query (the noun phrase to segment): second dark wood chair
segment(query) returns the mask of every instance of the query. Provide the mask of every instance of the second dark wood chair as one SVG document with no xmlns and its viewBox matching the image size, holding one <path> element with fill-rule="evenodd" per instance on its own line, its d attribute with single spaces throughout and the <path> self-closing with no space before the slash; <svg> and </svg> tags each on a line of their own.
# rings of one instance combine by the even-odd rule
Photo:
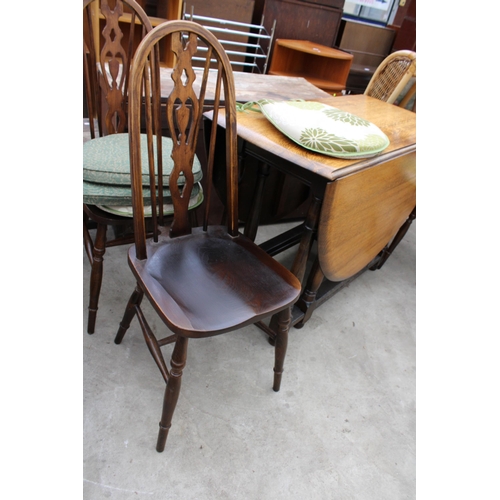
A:
<svg viewBox="0 0 500 500">
<path fill-rule="evenodd" d="M 170 21 L 159 26 L 145 36 L 134 57 L 129 88 L 129 117 L 135 245 L 129 251 L 128 262 L 138 283 L 129 301 L 115 340 L 119 345 L 136 314 L 148 347 L 166 383 L 163 408 L 156 450 L 163 451 L 179 394 L 182 374 L 186 363 L 188 339 L 219 336 L 279 313 L 279 330 L 275 345 L 274 390 L 279 391 L 287 344 L 291 306 L 299 297 L 301 286 L 296 277 L 238 230 L 238 170 L 235 91 L 230 61 L 216 37 L 198 24 L 187 21 Z M 225 134 L 216 134 L 217 119 L 213 119 L 206 149 L 208 158 L 207 173 L 210 181 L 214 170 L 214 153 L 220 140 L 226 152 L 224 165 L 216 165 L 226 170 L 227 186 L 227 218 L 224 225 L 209 225 L 209 214 L 211 190 L 207 190 L 203 226 L 192 227 L 188 218 L 187 203 L 194 185 L 192 169 L 199 129 L 203 118 L 203 106 L 209 98 L 215 116 L 224 112 L 227 125 Z M 170 175 L 169 187 L 174 207 L 173 223 L 167 226 L 158 207 L 162 206 L 162 188 L 156 185 L 154 171 L 162 178 L 163 167 L 160 154 L 155 158 L 152 152 L 158 133 L 159 121 L 166 121 L 174 139 L 172 155 L 174 166 Z M 155 47 L 169 36 L 177 62 L 172 73 L 174 88 L 162 107 L 160 103 L 156 74 Z M 140 139 L 141 127 L 146 127 L 150 177 L 149 184 L 153 209 L 154 237 L 147 240 L 144 219 L 142 167 L 141 162 L 144 152 Z M 141 308 L 141 301 L 145 295 L 171 334 L 159 340 L 149 325 Z M 197 53 L 198 39 L 208 48 L 198 95 L 193 88 L 196 75 L 192 67 L 192 58 Z M 170 370 L 164 360 L 161 347 L 174 343 Z M 215 75 L 215 96 L 206 96 L 208 74 Z M 141 105 L 144 101 L 146 120 L 141 124 Z M 210 60 L 217 59 L 217 69 L 209 70 Z M 184 186 L 178 187 L 178 179 L 182 174 L 186 180 Z M 221 96 L 224 100 L 224 109 L 220 108 Z"/>
<path fill-rule="evenodd" d="M 104 256 L 107 248 L 134 242 L 131 214 L 131 194 L 128 128 L 128 88 L 130 65 L 137 47 L 143 36 L 152 29 L 151 21 L 136 0 L 83 0 L 83 51 L 85 95 L 90 125 L 91 140 L 83 145 L 83 233 L 85 249 L 91 265 L 87 333 L 94 334 L 103 272 Z M 197 183 L 190 201 L 190 210 L 195 208 L 204 200 L 201 185 Z M 162 148 L 166 163 L 170 161 L 171 138 L 163 137 Z M 202 175 L 202 166 L 196 158 L 195 178 L 200 182 Z M 114 237 L 108 236 L 108 228 L 114 228 Z M 164 174 L 167 183 L 169 172 L 165 167 Z M 166 202 L 170 204 L 168 189 Z"/>
</svg>

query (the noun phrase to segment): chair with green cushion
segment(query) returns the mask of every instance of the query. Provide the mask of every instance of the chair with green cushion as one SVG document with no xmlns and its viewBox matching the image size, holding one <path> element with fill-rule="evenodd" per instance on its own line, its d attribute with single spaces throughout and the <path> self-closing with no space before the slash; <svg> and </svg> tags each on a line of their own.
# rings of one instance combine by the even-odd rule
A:
<svg viewBox="0 0 500 500">
<path fill-rule="evenodd" d="M 128 86 L 130 65 L 136 48 L 142 37 L 152 29 L 150 20 L 136 0 L 83 0 L 83 30 L 84 82 L 91 137 L 83 146 L 83 230 L 85 250 L 91 263 L 89 309 L 87 330 L 90 334 L 94 333 L 103 272 L 103 258 L 106 248 L 133 242 L 131 196 L 128 124 Z M 202 174 L 201 164 L 195 159 L 195 177 L 197 184 L 189 204 L 190 208 L 196 208 L 204 200 L 200 182 Z M 163 183 L 167 187 L 170 172 L 172 141 L 165 136 L 160 143 L 165 165 Z M 164 216 L 172 215 L 168 188 L 165 193 Z M 108 227 L 113 227 L 115 237 L 108 239 Z M 185 182 L 181 177 L 179 184 Z"/>
</svg>

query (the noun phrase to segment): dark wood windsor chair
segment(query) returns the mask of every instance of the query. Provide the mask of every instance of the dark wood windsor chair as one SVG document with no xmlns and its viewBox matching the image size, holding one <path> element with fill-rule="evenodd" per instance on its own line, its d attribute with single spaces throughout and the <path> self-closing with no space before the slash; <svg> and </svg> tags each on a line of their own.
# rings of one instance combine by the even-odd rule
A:
<svg viewBox="0 0 500 500">
<path fill-rule="evenodd" d="M 169 21 L 157 27 L 145 36 L 135 55 L 131 71 L 129 91 L 129 124 L 135 244 L 129 251 L 128 261 L 138 283 L 128 303 L 115 340 L 120 344 L 133 318 L 137 316 L 148 347 L 166 383 L 163 407 L 156 449 L 163 452 L 180 389 L 182 373 L 186 363 L 188 339 L 209 337 L 229 332 L 279 313 L 279 328 L 275 349 L 274 390 L 279 391 L 287 343 L 291 307 L 298 298 L 301 286 L 296 277 L 238 230 L 238 172 L 235 89 L 230 62 L 222 47 L 213 34 L 198 24 L 188 21 Z M 192 227 L 187 211 L 187 202 L 194 185 L 192 169 L 199 129 L 203 118 L 208 73 L 216 73 L 216 89 L 213 104 L 214 113 L 225 113 L 227 128 L 222 137 L 216 133 L 217 120 L 213 120 L 207 139 L 207 173 L 210 181 L 214 170 L 214 154 L 217 142 L 223 141 L 226 153 L 225 164 L 216 167 L 226 169 L 227 187 L 227 213 L 224 225 L 210 225 L 209 211 L 212 182 L 208 183 L 202 227 Z M 153 208 L 162 207 L 162 188 L 155 185 L 155 168 L 160 180 L 163 167 L 160 155 L 154 157 L 152 152 L 161 118 L 166 118 L 173 140 L 172 156 L 174 165 L 168 182 L 174 207 L 173 222 L 167 227 L 160 211 L 153 210 L 154 236 L 148 239 L 146 233 L 143 198 L 146 188 L 142 179 L 141 157 L 145 157 L 140 139 L 141 127 L 146 127 L 150 176 L 149 189 Z M 176 61 L 172 74 L 174 87 L 164 106 L 160 104 L 155 50 L 164 37 L 170 37 Z M 172 334 L 158 340 L 147 322 L 140 305 L 144 294 Z M 193 83 L 196 77 L 192 67 L 192 58 L 197 52 L 198 39 L 208 48 L 199 94 L 194 93 Z M 174 344 L 169 371 L 160 348 L 170 343 Z M 209 70 L 210 59 L 217 59 L 217 69 Z M 179 188 L 178 179 L 181 174 L 187 181 Z M 145 107 L 144 120 L 141 124 L 141 101 Z"/>
<path fill-rule="evenodd" d="M 83 155 L 83 233 L 85 249 L 91 264 L 90 289 L 87 332 L 94 333 L 103 273 L 103 261 L 106 248 L 133 242 L 131 211 L 131 195 L 128 134 L 128 90 L 130 65 L 137 47 L 143 36 L 153 28 L 151 22 L 140 5 L 134 0 L 83 0 L 83 53 L 85 94 L 90 126 L 91 140 L 84 144 Z M 198 184 L 189 206 L 194 209 L 203 199 L 202 190 Z M 165 157 L 169 157 L 171 139 L 164 137 Z M 114 238 L 108 238 L 108 227 L 114 228 Z M 201 165 L 196 174 L 201 179 Z M 168 181 L 168 172 L 166 168 L 165 177 Z"/>
</svg>

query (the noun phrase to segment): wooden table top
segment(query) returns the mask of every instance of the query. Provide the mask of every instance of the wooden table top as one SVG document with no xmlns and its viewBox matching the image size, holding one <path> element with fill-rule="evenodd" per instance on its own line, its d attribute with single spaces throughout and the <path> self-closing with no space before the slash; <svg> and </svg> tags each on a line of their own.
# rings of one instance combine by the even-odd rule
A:
<svg viewBox="0 0 500 500">
<path fill-rule="evenodd" d="M 370 167 L 396 157 L 416 151 L 416 117 L 415 113 L 364 95 L 350 95 L 345 96 L 305 99 L 318 101 L 348 112 L 363 118 L 375 124 L 386 134 L 390 141 L 390 145 L 380 154 L 374 157 L 366 159 L 339 159 L 307 150 L 289 139 L 271 124 L 262 113 L 250 111 L 237 113 L 238 135 L 243 139 L 267 151 L 271 152 L 328 180 L 334 180 L 345 175 Z M 224 114 L 220 113 L 218 119 L 218 125 L 225 127 Z M 289 98 L 282 95 L 281 99 Z M 206 114 L 211 118 L 211 112 Z"/>
<path fill-rule="evenodd" d="M 236 95 L 236 100 L 241 103 L 267 98 L 268 99 L 295 99 L 314 100 L 331 97 L 329 94 L 316 87 L 303 78 L 299 77 L 291 77 L 268 75 L 235 71 L 233 74 L 235 83 Z M 172 70 L 169 68 L 161 68 L 160 71 L 162 97 L 168 95 L 174 86 L 170 76 Z M 213 73 L 209 76 L 207 91 L 207 100 L 214 94 L 215 86 L 215 77 Z M 196 82 L 201 80 L 201 77 L 194 82 L 195 93 L 200 89 Z M 195 70 L 196 73 L 201 75 L 201 70 Z"/>
</svg>

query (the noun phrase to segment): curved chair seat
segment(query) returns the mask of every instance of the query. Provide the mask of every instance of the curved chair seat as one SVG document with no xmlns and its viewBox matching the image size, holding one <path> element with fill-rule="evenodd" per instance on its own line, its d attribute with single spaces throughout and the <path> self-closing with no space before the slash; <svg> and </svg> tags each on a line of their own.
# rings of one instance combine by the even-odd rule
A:
<svg viewBox="0 0 500 500">
<path fill-rule="evenodd" d="M 148 257 L 147 261 L 136 259 L 134 246 L 129 250 L 129 263 L 137 279 L 144 284 L 144 290 L 147 296 L 154 299 L 158 311 L 170 330 L 188 337 L 197 338 L 215 335 L 259 321 L 287 307 L 297 297 L 298 280 L 289 273 L 280 273 L 281 267 L 276 261 L 247 238 L 240 236 L 234 239 L 228 235 L 226 227 L 210 226 L 206 232 L 201 228 L 194 228 L 191 234 L 172 239 L 165 234 L 157 243 L 149 241 L 147 245 Z"/>
</svg>

